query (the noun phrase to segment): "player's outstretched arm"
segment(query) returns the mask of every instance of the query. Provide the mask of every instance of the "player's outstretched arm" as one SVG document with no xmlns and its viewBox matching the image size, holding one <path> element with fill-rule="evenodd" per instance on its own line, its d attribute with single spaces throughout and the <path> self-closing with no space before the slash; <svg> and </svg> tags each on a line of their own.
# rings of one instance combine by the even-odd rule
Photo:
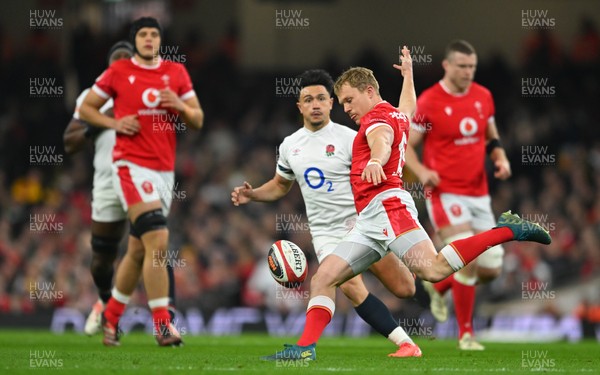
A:
<svg viewBox="0 0 600 375">
<path fill-rule="evenodd" d="M 412 63 L 412 59 L 410 55 L 410 52 L 405 45 L 402 50 L 402 57 L 401 55 L 402 64 L 400 65 L 394 64 L 393 67 L 401 71 L 403 78 L 403 83 L 399 101 L 398 110 L 408 116 L 408 118 L 412 118 L 416 110 L 416 104 L 417 100 L 413 77 Z"/>
<path fill-rule="evenodd" d="M 248 182 L 244 182 L 244 186 L 239 186 L 234 188 L 231 194 L 231 199 L 234 205 L 237 206 L 247 203 L 251 201 L 268 202 L 274 201 L 280 199 L 288 193 L 292 186 L 294 181 L 292 180 L 288 180 L 277 174 L 275 174 L 274 178 L 270 180 L 258 188 L 254 189 L 252 187 Z"/>
<path fill-rule="evenodd" d="M 512 175 L 510 163 L 503 148 L 500 143 L 500 137 L 494 120 L 493 119 L 488 122 L 488 125 L 486 131 L 486 140 L 487 142 L 486 147 L 488 150 L 489 155 L 495 166 L 494 177 L 502 180 L 506 180 Z"/>
</svg>

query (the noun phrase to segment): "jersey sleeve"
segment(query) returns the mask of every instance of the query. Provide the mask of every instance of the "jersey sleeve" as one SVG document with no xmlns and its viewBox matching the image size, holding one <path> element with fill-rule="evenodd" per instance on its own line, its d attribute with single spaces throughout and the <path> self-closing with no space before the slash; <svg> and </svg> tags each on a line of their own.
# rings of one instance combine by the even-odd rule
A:
<svg viewBox="0 0 600 375">
<path fill-rule="evenodd" d="M 180 80 L 181 84 L 179 85 L 177 93 L 181 100 L 186 100 L 195 96 L 197 96 L 193 88 L 192 82 L 188 72 L 186 68 L 182 65 L 180 65 Z"/>
<path fill-rule="evenodd" d="M 104 71 L 96 80 L 95 84 L 93 85 L 92 90 L 103 99 L 108 99 L 114 96 L 115 92 L 114 87 L 115 71 L 110 67 Z"/>
<path fill-rule="evenodd" d="M 88 88 L 81 93 L 76 100 L 76 106 L 72 117 L 80 121 L 79 110 L 83 102 L 89 91 L 89 88 Z"/>
<path fill-rule="evenodd" d="M 279 149 L 277 161 L 276 173 L 288 180 L 295 180 L 295 175 L 289 164 L 288 159 L 288 149 L 285 144 L 285 141 L 280 145 Z"/>
<path fill-rule="evenodd" d="M 390 123 L 390 119 L 385 116 L 381 111 L 377 111 L 364 116 L 361 120 L 361 126 L 365 126 L 365 135 L 368 136 L 368 134 L 377 128 L 381 126 L 387 126 L 394 130 Z"/>
</svg>

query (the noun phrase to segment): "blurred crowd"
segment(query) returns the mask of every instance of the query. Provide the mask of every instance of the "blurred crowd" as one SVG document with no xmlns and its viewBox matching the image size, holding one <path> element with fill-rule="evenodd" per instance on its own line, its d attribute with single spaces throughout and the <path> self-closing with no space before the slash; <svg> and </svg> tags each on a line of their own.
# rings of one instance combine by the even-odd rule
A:
<svg viewBox="0 0 600 375">
<path fill-rule="evenodd" d="M 259 72 L 239 69 L 237 28 L 233 27 L 216 43 L 209 44 L 193 31 L 180 41 L 165 41 L 179 46 L 207 117 L 203 131 L 179 130 L 174 200 L 170 217 L 170 253 L 174 258 L 179 309 L 197 307 L 209 314 L 219 307 L 240 306 L 266 307 L 286 311 L 304 309 L 307 298 L 284 298 L 266 270 L 266 252 L 276 239 L 290 239 L 307 252 L 312 272 L 316 265 L 307 225 L 281 225 L 282 223 L 306 223 L 304 204 L 296 186 L 286 198 L 272 204 L 256 203 L 237 208 L 230 203 L 230 190 L 246 181 L 257 187 L 275 174 L 276 149 L 283 138 L 302 125 L 293 97 L 276 95 L 276 78 L 297 76 L 301 71 Z M 71 43 L 59 46 L 44 30 L 32 31 L 24 45 L 17 45 L 6 33 L 0 32 L 0 143 L 0 313 L 25 314 L 58 306 L 70 306 L 87 312 L 97 297 L 88 268 L 90 259 L 90 209 L 93 147 L 72 157 L 63 153 L 62 134 L 71 117 L 78 92 L 90 86 L 105 67 L 108 48 L 119 36 L 93 34 L 84 24 L 71 35 Z M 552 30 L 533 30 L 523 44 L 519 63 L 509 65 L 504 56 L 481 56 L 475 80 L 490 88 L 495 98 L 497 123 L 513 169 L 513 177 L 505 182 L 489 180 L 496 215 L 508 209 L 538 221 L 550 229 L 554 242 L 548 246 L 517 242 L 507 244 L 503 275 L 486 288 L 479 299 L 494 300 L 520 298 L 523 282 L 539 281 L 553 289 L 600 275 L 600 107 L 597 103 L 600 84 L 600 37 L 593 23 L 585 21 L 577 38 L 567 45 L 560 45 Z M 347 65 L 362 65 L 373 69 L 382 87 L 382 97 L 397 103 L 401 80 L 389 61 L 382 59 L 376 51 L 365 51 L 353 61 L 341 62 L 329 57 L 322 65 L 335 78 Z M 65 94 L 57 97 L 30 97 L 30 77 L 55 77 Z M 443 76 L 437 59 L 430 65 L 414 67 L 418 94 Z M 546 86 L 554 87 L 554 94 L 540 97 L 523 94 L 523 78 L 547 77 Z M 395 310 L 403 309 L 403 303 L 384 294 L 382 287 L 368 278 L 369 286 Z M 32 147 L 46 147 L 53 161 L 31 163 Z M 336 102 L 332 117 L 336 122 L 351 124 Z M 537 146 L 538 161 L 524 158 L 524 146 Z M 432 233 L 422 199 L 417 198 L 422 223 Z M 144 294 L 140 288 L 132 303 L 144 304 Z M 31 291 L 44 290 L 56 292 L 43 298 Z M 341 310 L 349 308 L 345 299 L 339 299 Z M 416 182 L 408 171 L 406 180 Z"/>
</svg>

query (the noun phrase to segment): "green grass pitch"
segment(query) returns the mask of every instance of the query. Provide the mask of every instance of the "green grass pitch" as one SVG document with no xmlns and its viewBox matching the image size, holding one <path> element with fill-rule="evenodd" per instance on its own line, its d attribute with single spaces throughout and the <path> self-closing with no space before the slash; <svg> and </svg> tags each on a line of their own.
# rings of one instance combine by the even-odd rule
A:
<svg viewBox="0 0 600 375">
<path fill-rule="evenodd" d="M 258 356 L 272 354 L 286 342 L 294 342 L 293 338 L 275 338 L 262 335 L 246 335 L 235 337 L 184 336 L 185 346 L 181 348 L 158 348 L 152 336 L 141 333 L 133 333 L 123 336 L 121 347 L 113 348 L 102 347 L 100 336 L 89 337 L 72 333 L 57 335 L 44 331 L 4 330 L 0 333 L 0 373 L 5 374 L 157 374 L 203 373 L 214 374 L 246 373 L 263 375 L 272 373 L 323 374 L 485 374 L 489 373 L 520 374 L 556 373 L 561 374 L 600 374 L 600 343 L 589 341 L 575 344 L 563 343 L 539 344 L 510 344 L 488 343 L 484 352 L 461 352 L 456 349 L 456 342 L 451 340 L 416 340 L 423 352 L 423 357 L 402 359 L 388 358 L 387 354 L 395 350 L 394 346 L 383 338 L 376 336 L 365 338 L 323 338 L 317 348 L 317 362 L 263 362 Z"/>
</svg>

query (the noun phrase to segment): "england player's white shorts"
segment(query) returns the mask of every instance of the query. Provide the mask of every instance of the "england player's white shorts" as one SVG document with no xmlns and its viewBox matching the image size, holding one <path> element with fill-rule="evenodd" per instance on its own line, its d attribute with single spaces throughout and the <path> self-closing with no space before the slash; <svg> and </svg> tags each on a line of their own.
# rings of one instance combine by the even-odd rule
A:
<svg viewBox="0 0 600 375">
<path fill-rule="evenodd" d="M 127 219 L 127 215 L 114 188 L 111 174 L 99 176 L 98 175 L 98 171 L 95 171 L 94 179 L 94 183 L 92 191 L 92 220 L 99 222 L 115 222 Z"/>
<path fill-rule="evenodd" d="M 429 236 L 418 221 L 418 213 L 411 195 L 403 189 L 391 189 L 378 194 L 362 211 L 359 215 L 355 226 L 344 238 L 342 243 L 332 252 L 348 262 L 355 274 L 361 273 L 383 257 L 390 251 L 389 246 L 394 241 L 394 253 L 401 259 L 408 250 L 415 244 L 424 240 L 429 240 Z M 351 246 L 352 243 L 363 246 Z"/>
<path fill-rule="evenodd" d="M 174 172 L 170 171 L 158 171 L 143 167 L 125 160 L 120 160 L 113 163 L 113 184 L 122 205 L 125 210 L 136 203 L 145 202 L 161 201 L 163 215 L 168 216 L 173 196 L 174 176 Z"/>
<path fill-rule="evenodd" d="M 324 260 L 326 256 L 330 255 L 335 250 L 337 246 L 343 239 L 347 232 L 337 234 L 334 233 L 330 236 L 325 236 L 313 237 L 312 241 L 319 264 Z"/>
<path fill-rule="evenodd" d="M 483 196 L 470 196 L 447 193 L 433 193 L 430 199 L 426 199 L 426 205 L 430 219 L 436 231 L 448 225 L 457 225 L 466 223 L 470 223 L 472 229 L 476 232 L 486 231 L 492 228 L 497 224 L 491 208 L 491 199 L 489 195 Z M 477 259 L 477 264 L 482 267 L 489 268 L 497 268 L 502 266 L 503 261 L 504 249 L 500 244 L 489 249 L 480 255 Z"/>
</svg>

